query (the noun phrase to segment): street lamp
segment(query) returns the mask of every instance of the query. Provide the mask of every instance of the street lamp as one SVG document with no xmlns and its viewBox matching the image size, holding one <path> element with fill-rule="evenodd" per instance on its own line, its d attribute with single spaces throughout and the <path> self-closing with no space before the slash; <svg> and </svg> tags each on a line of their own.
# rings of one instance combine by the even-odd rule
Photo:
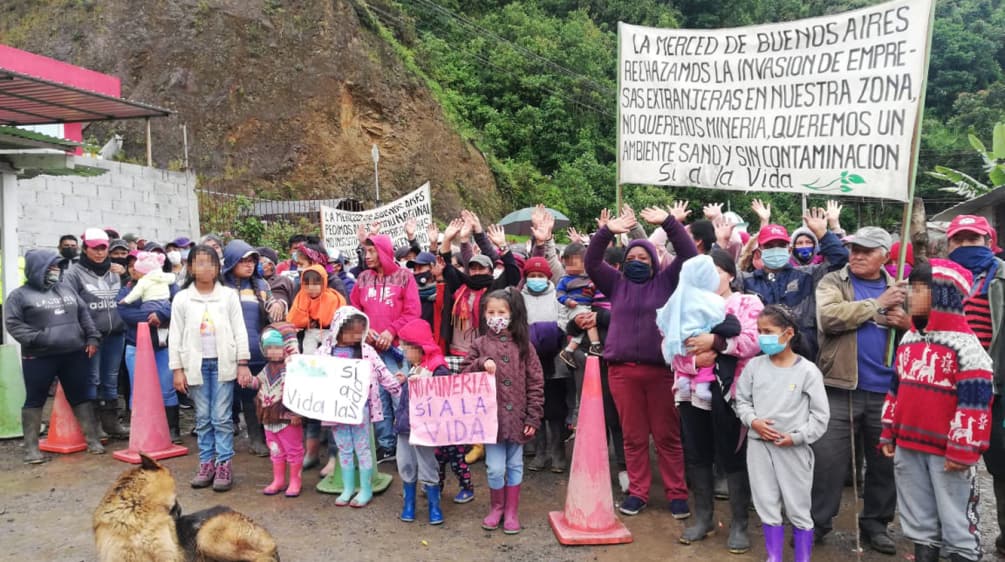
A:
<svg viewBox="0 0 1005 562">
<path fill-rule="evenodd" d="M 378 148 L 376 144 L 372 144 L 371 156 L 373 161 L 374 167 L 376 194 L 376 202 L 375 207 L 380 207 L 381 203 L 379 181 L 378 164 L 380 156 Z"/>
</svg>

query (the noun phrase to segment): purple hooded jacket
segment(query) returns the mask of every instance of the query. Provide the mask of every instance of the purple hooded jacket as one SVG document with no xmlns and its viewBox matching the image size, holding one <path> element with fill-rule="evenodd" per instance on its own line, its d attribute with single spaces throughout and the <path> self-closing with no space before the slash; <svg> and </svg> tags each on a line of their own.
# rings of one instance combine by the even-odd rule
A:
<svg viewBox="0 0 1005 562">
<path fill-rule="evenodd" d="M 606 226 L 597 231 L 591 239 L 585 258 L 585 269 L 597 288 L 610 298 L 611 304 L 611 320 L 605 344 L 604 357 L 608 363 L 637 363 L 651 365 L 666 365 L 660 349 L 662 339 L 656 326 L 656 310 L 665 304 L 677 286 L 682 265 L 686 260 L 698 255 L 694 242 L 683 226 L 670 215 L 662 225 L 677 256 L 666 268 L 660 268 L 656 248 L 647 240 L 633 240 L 627 246 L 626 253 L 639 245 L 649 253 L 653 267 L 653 276 L 646 283 L 635 283 L 626 279 L 621 272 L 604 262 L 604 253 L 614 236 Z"/>
</svg>

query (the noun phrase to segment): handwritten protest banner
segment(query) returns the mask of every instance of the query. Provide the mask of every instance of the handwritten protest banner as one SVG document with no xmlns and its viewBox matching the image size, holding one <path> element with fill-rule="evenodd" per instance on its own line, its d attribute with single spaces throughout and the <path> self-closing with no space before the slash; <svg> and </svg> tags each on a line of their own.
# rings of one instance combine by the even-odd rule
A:
<svg viewBox="0 0 1005 562">
<path fill-rule="evenodd" d="M 283 403 L 288 409 L 300 415 L 316 420 L 357 425 L 363 423 L 364 408 L 369 395 L 371 368 L 369 362 L 318 355 L 294 355 L 287 364 L 284 386 Z"/>
<path fill-rule="evenodd" d="M 410 379 L 408 383 L 409 400 L 410 444 L 414 445 L 435 446 L 457 444 L 495 443 L 498 430 L 495 378 L 485 373 L 464 373 L 455 375 L 415 378 Z"/>
<path fill-rule="evenodd" d="M 414 191 L 388 204 L 375 209 L 359 212 L 347 211 L 325 206 L 321 207 L 322 232 L 326 248 L 337 248 L 345 255 L 353 255 L 359 243 L 357 236 L 357 229 L 360 224 L 370 225 L 375 222 L 380 224 L 380 232 L 391 237 L 395 247 L 406 245 L 405 224 L 410 217 L 417 220 L 416 242 L 425 249 L 429 243 L 426 229 L 432 220 L 430 184 L 427 182 Z"/>
<path fill-rule="evenodd" d="M 871 196 L 905 201 L 908 197 L 914 133 L 923 89 L 931 0 L 898 0 L 842 14 L 775 24 L 716 30 L 655 29 L 619 23 L 619 182 L 646 184 L 816 194 Z"/>
</svg>

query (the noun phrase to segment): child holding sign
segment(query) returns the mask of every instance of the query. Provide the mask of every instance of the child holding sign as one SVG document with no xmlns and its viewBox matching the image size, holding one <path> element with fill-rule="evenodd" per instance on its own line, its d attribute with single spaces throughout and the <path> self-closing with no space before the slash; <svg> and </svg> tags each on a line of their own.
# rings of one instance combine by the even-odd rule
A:
<svg viewBox="0 0 1005 562">
<path fill-rule="evenodd" d="M 354 307 L 346 305 L 335 312 L 329 332 L 317 353 L 348 359 L 356 359 L 369 362 L 372 374 L 368 391 L 369 396 L 363 415 L 364 422 L 358 425 L 333 424 L 333 436 L 338 448 L 338 456 L 344 488 L 334 503 L 338 506 L 365 507 L 372 498 L 372 477 L 375 464 L 369 442 L 369 422 L 383 421 L 383 413 L 377 389 L 378 384 L 393 396 L 398 396 L 401 390 L 399 381 L 388 372 L 378 352 L 371 346 L 363 341 L 369 330 L 369 319 L 364 313 Z M 356 479 L 356 468 L 353 457 L 354 451 L 359 463 L 360 491 L 353 499 Z"/>
<path fill-rule="evenodd" d="M 517 289 L 511 287 L 489 293 L 481 304 L 481 330 L 483 334 L 474 341 L 462 367 L 462 372 L 485 372 L 495 376 L 498 412 L 498 434 L 494 444 L 486 444 L 486 463 L 491 502 L 490 512 L 481 524 L 485 530 L 496 530 L 503 519 L 504 534 L 515 534 L 521 531 L 518 514 L 523 468 L 523 444 L 534 437 L 543 417 L 544 385 L 542 368 L 536 353 L 530 342 L 527 315 L 522 296 Z"/>
<path fill-rule="evenodd" d="M 433 376 L 445 376 L 451 374 L 440 348 L 435 342 L 429 324 L 424 320 L 415 318 L 399 329 L 398 336 L 406 358 L 412 369 L 407 379 L 402 373 L 398 373 L 398 379 L 402 384 L 401 398 L 395 417 L 395 428 L 397 435 L 397 454 L 396 458 L 399 474 L 403 480 L 404 503 L 400 519 L 406 522 L 414 522 L 417 481 L 421 480 L 428 499 L 430 525 L 443 524 L 443 517 L 440 508 L 441 488 L 439 484 L 439 471 L 434 447 L 409 444 L 410 428 L 408 390 L 407 380 Z"/>
<path fill-rule="evenodd" d="M 265 438 L 273 465 L 273 481 L 262 491 L 266 495 L 275 495 L 286 489 L 285 497 L 298 497 L 301 490 L 301 474 L 304 454 L 302 418 L 285 407 L 282 400 L 286 373 L 286 358 L 299 353 L 296 329 L 292 324 L 281 322 L 269 325 L 262 331 L 261 347 L 268 364 L 252 380 L 249 386 L 258 390 L 256 397 L 256 412 L 265 430 Z M 290 468 L 289 486 L 285 488 L 285 476 L 287 463 Z"/>
</svg>

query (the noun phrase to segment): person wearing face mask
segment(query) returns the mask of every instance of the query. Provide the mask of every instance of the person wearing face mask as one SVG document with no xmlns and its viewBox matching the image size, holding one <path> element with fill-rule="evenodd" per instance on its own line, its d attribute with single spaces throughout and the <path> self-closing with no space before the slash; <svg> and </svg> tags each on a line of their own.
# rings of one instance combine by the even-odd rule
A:
<svg viewBox="0 0 1005 562">
<path fill-rule="evenodd" d="M 1005 339 L 1002 334 L 1005 305 L 1005 262 L 994 255 L 994 231 L 984 216 L 962 215 L 953 219 L 947 231 L 949 259 L 967 269 L 973 277 L 972 287 L 964 303 L 964 313 L 968 324 L 978 338 L 983 349 L 991 355 L 994 367 L 993 374 L 994 399 L 991 412 L 991 432 L 990 445 L 984 456 L 985 466 L 993 477 L 999 532 L 995 545 L 997 553 L 1005 555 L 1005 429 L 1002 424 L 1005 417 L 1005 402 L 1002 397 L 1005 386 Z"/>
<path fill-rule="evenodd" d="M 757 237 L 758 249 L 753 257 L 756 261 L 758 251 L 764 268 L 740 274 L 744 291 L 759 296 L 764 304 L 783 304 L 793 310 L 800 323 L 800 334 L 805 340 L 803 350 L 809 360 L 815 360 L 818 352 L 815 289 L 821 278 L 830 272 L 843 268 L 848 260 L 848 251 L 835 234 L 827 229 L 831 218 L 824 209 L 809 209 L 803 219 L 806 227 L 820 242 L 820 254 L 823 258 L 823 263 L 796 267 L 790 263 L 790 237 L 785 227 L 777 224 L 765 224 L 759 231 Z"/>
<path fill-rule="evenodd" d="M 188 254 L 195 245 L 195 242 L 186 237 L 178 237 L 165 245 L 165 249 L 167 253 L 167 259 L 170 263 L 172 267 L 172 271 L 180 281 L 178 282 L 183 282 L 187 277 L 187 269 L 186 265 Z"/>
<path fill-rule="evenodd" d="M 104 454 L 93 403 L 91 399 L 90 359 L 97 355 L 101 336 L 83 299 L 68 285 L 61 283 L 60 256 L 52 250 L 29 250 L 25 255 L 27 283 L 11 292 L 5 302 L 5 325 L 9 334 L 21 344 L 22 371 L 26 394 L 21 417 L 25 450 L 24 463 L 35 464 L 47 461 L 38 448 L 44 406 L 53 380 L 58 378 L 77 419 L 83 430 L 89 453 Z"/>
<path fill-rule="evenodd" d="M 818 252 L 819 242 L 817 236 L 808 228 L 804 226 L 795 230 L 792 234 L 791 264 L 795 267 L 810 265 L 821 263 L 823 259 Z"/>
<path fill-rule="evenodd" d="M 86 304 L 93 321 L 101 336 L 101 344 L 90 362 L 91 382 L 93 388 L 88 395 L 91 400 L 95 400 L 104 432 L 116 439 L 125 439 L 129 431 L 119 423 L 118 374 L 125 347 L 125 326 L 117 310 L 117 296 L 121 287 L 121 276 L 111 270 L 112 263 L 109 257 L 110 240 L 104 230 L 97 228 L 88 228 L 82 238 L 84 252 L 79 261 L 70 267 L 63 276 L 63 283 L 74 290 Z"/>
<path fill-rule="evenodd" d="M 60 264 L 60 270 L 65 271 L 73 264 L 77 262 L 79 255 L 79 245 L 77 237 L 71 234 L 64 234 L 59 238 L 58 250 L 61 257 Z"/>
<path fill-rule="evenodd" d="M 438 284 L 436 276 L 433 271 L 433 267 L 437 265 L 437 257 L 431 252 L 420 252 L 412 259 L 407 262 L 406 266 L 412 273 L 417 285 L 422 309 L 421 318 L 427 322 L 431 327 L 436 323 L 435 318 L 437 295 L 443 292 L 438 290 Z"/>
<path fill-rule="evenodd" d="M 327 248 L 328 261 L 332 275 L 338 278 L 342 283 L 345 288 L 346 294 L 351 293 L 352 289 L 355 284 L 355 277 L 347 267 L 348 257 L 336 248 Z"/>
<path fill-rule="evenodd" d="M 110 270 L 115 274 L 120 276 L 121 284 L 127 282 L 129 278 L 127 269 L 129 252 L 130 252 L 128 244 L 124 239 L 111 239 L 109 246 L 109 259 L 111 262 Z"/>
<path fill-rule="evenodd" d="M 645 221 L 663 228 L 677 256 L 666 268 L 660 268 L 655 246 L 647 240 L 634 240 L 628 244 L 623 267 L 620 271 L 603 262 L 605 253 L 615 236 L 628 232 L 636 223 L 634 214 L 627 209 L 612 219 L 605 210 L 598 221 L 600 227 L 590 241 L 585 260 L 586 271 L 599 290 L 609 298 L 611 305 L 610 323 L 603 356 L 608 364 L 610 386 L 622 425 L 629 486 L 628 495 L 618 507 L 623 514 L 636 515 L 647 506 L 651 482 L 649 447 L 651 434 L 655 444 L 658 464 L 672 516 L 679 519 L 689 517 L 687 485 L 684 476 L 684 458 L 680 435 L 679 414 L 674 404 L 672 391 L 673 379 L 660 350 L 661 341 L 656 325 L 656 310 L 666 302 L 678 285 L 682 264 L 699 254 L 693 240 L 682 224 L 664 209 L 649 208 L 640 212 Z M 680 211 L 681 203 L 673 210 Z"/>
</svg>

